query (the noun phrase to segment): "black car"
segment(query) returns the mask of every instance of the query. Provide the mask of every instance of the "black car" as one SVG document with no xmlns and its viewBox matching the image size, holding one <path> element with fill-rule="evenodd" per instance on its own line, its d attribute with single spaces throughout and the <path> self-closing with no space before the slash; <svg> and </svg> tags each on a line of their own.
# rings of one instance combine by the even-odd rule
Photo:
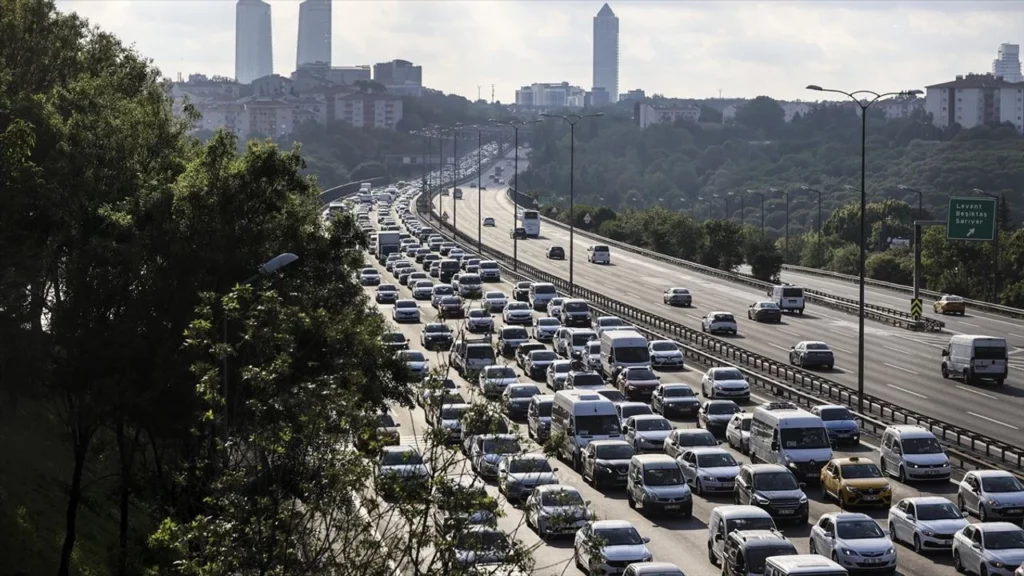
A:
<svg viewBox="0 0 1024 576">
<path fill-rule="evenodd" d="M 565 260 L 565 252 L 563 248 L 559 246 L 549 246 L 546 251 L 546 257 L 549 259 L 554 259 Z"/>
<path fill-rule="evenodd" d="M 453 340 L 453 336 L 451 328 L 447 324 L 441 323 L 431 323 L 424 325 L 419 339 L 422 347 L 428 350 L 446 350 L 451 347 Z"/>
<path fill-rule="evenodd" d="M 512 295 L 514 300 L 522 302 L 529 302 L 529 297 L 531 282 L 524 281 L 516 283 Z"/>
<path fill-rule="evenodd" d="M 781 323 L 782 313 L 781 309 L 775 302 L 769 301 L 760 301 L 750 305 L 747 313 L 748 319 L 758 322 L 773 323 Z"/>
<path fill-rule="evenodd" d="M 376 291 L 375 299 L 377 303 L 394 303 L 398 298 L 398 290 L 397 286 L 390 284 L 383 284 L 378 287 Z"/>
<path fill-rule="evenodd" d="M 442 298 L 438 304 L 438 309 L 444 318 L 461 318 L 464 316 L 464 312 L 462 300 L 457 296 L 447 296 Z"/>
<path fill-rule="evenodd" d="M 400 332 L 389 332 L 384 334 L 381 339 L 385 349 L 393 351 L 404 350 L 409 350 L 409 343 L 406 337 Z"/>
<path fill-rule="evenodd" d="M 527 234 L 525 228 L 519 227 L 515 227 L 510 233 L 510 238 L 516 239 L 520 239 L 527 240 Z"/>
</svg>

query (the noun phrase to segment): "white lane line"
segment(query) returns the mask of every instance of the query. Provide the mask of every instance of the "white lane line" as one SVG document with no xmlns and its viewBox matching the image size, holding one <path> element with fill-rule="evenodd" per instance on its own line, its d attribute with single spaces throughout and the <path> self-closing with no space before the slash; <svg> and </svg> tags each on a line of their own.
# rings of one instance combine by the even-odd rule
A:
<svg viewBox="0 0 1024 576">
<path fill-rule="evenodd" d="M 998 398 L 989 394 L 972 389 L 961 385 L 956 385 L 957 388 L 973 394 L 995 400 L 998 400 Z"/>
<path fill-rule="evenodd" d="M 855 331 L 851 330 L 838 330 L 829 328 L 828 331 L 835 334 L 843 336 L 849 336 L 855 333 Z"/>
<path fill-rule="evenodd" d="M 830 345 L 832 349 L 837 350 L 844 353 L 851 354 L 852 354 L 852 351 L 841 348 L 834 345 Z"/>
<path fill-rule="evenodd" d="M 913 370 L 909 369 L 896 365 L 888 363 L 883 363 L 884 365 L 894 369 L 900 370 L 915 375 L 919 375 L 919 373 Z"/>
<path fill-rule="evenodd" d="M 701 320 L 702 318 L 692 314 L 686 313 L 685 314 L 686 316 L 692 319 L 697 320 Z"/>
<path fill-rule="evenodd" d="M 786 329 L 780 328 L 777 329 L 777 330 L 784 333 L 797 337 L 801 336 L 797 333 Z"/>
<path fill-rule="evenodd" d="M 960 322 L 964 325 L 976 328 L 981 328 L 981 326 L 976 324 L 965 322 Z"/>
<path fill-rule="evenodd" d="M 1024 335 L 1020 335 L 1015 333 L 1007 333 L 1011 336 L 1019 338 L 1024 338 Z"/>
<path fill-rule="evenodd" d="M 633 293 L 626 291 L 624 293 L 625 295 L 637 300 L 641 300 L 641 297 Z"/>
<path fill-rule="evenodd" d="M 767 342 L 768 345 L 780 350 L 784 351 L 788 353 L 791 349 L 769 342 Z"/>
<path fill-rule="evenodd" d="M 928 397 L 913 391 L 894 385 L 889 384 L 886 386 L 908 394 L 918 397 L 922 399 L 928 399 Z"/>
<path fill-rule="evenodd" d="M 973 412 L 967 411 L 966 413 L 973 416 L 1014 430 L 1019 430 L 1019 428 L 1015 426 L 1008 424 L 992 418 L 978 414 Z"/>
</svg>

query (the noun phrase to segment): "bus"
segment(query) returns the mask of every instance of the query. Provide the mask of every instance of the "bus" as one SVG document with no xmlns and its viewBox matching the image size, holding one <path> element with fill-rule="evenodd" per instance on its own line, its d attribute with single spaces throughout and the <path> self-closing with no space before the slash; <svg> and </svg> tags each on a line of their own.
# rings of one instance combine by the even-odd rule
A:
<svg viewBox="0 0 1024 576">
<path fill-rule="evenodd" d="M 540 234 L 540 215 L 538 211 L 534 210 L 522 210 L 520 213 L 520 221 L 519 226 L 525 229 L 527 237 L 538 238 Z"/>
</svg>

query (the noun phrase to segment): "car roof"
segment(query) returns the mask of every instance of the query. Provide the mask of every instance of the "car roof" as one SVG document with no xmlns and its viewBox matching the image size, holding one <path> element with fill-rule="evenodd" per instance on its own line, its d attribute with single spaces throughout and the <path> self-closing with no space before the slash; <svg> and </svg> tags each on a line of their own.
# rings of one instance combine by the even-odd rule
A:
<svg viewBox="0 0 1024 576">
<path fill-rule="evenodd" d="M 1008 471 L 1002 470 L 975 470 L 971 472 L 971 473 L 981 478 L 1008 477 L 1013 477 L 1014 475 Z"/>
<path fill-rule="evenodd" d="M 536 487 L 534 491 L 541 492 L 573 492 L 580 493 L 578 489 L 573 486 L 569 485 L 561 484 L 549 484 L 547 485 L 541 485 Z"/>
<path fill-rule="evenodd" d="M 933 433 L 919 426 L 913 425 L 893 425 L 888 428 L 901 437 L 912 437 L 933 438 L 935 437 Z"/>
<path fill-rule="evenodd" d="M 828 344 L 822 341 L 808 340 L 804 341 L 801 341 L 800 344 L 807 345 L 813 344 L 816 345 L 822 345 L 828 347 Z"/>
<path fill-rule="evenodd" d="M 698 428 L 680 428 L 675 430 L 678 435 L 707 435 L 712 433 L 706 429 Z"/>
<path fill-rule="evenodd" d="M 874 462 L 868 458 L 858 457 L 840 457 L 838 458 L 834 458 L 832 461 L 839 465 L 856 464 L 874 464 Z"/>
<path fill-rule="evenodd" d="M 416 447 L 407 445 L 401 445 L 397 446 L 388 446 L 382 447 L 383 452 L 396 453 L 419 453 L 419 451 Z"/>
<path fill-rule="evenodd" d="M 534 388 L 538 388 L 537 384 L 531 383 L 515 383 L 509 385 L 506 389 L 519 388 L 525 388 L 529 387 Z"/>
<path fill-rule="evenodd" d="M 520 454 L 509 455 L 508 459 L 529 460 L 548 461 L 547 457 L 542 454 L 534 453 L 524 453 Z"/>
<path fill-rule="evenodd" d="M 776 464 L 746 464 L 753 474 L 772 472 L 788 472 L 789 470 L 784 466 Z"/>
<path fill-rule="evenodd" d="M 979 523 L 973 525 L 983 532 L 1012 532 L 1024 530 L 1021 526 L 1010 522 L 986 522 L 984 523 Z"/>
<path fill-rule="evenodd" d="M 610 439 L 606 440 L 593 440 L 588 444 L 596 447 L 607 446 L 627 446 L 631 447 L 630 443 L 624 440 L 615 440 Z"/>
<path fill-rule="evenodd" d="M 759 507 L 751 505 L 725 505 L 713 508 L 712 512 L 717 514 L 724 518 L 736 517 L 739 516 L 748 517 L 752 516 L 764 518 L 765 517 L 770 518 L 770 514 L 765 510 Z"/>
<path fill-rule="evenodd" d="M 875 521 L 872 517 L 864 513 L 850 512 L 830 512 L 823 515 L 832 517 L 837 522 L 861 521 L 866 520 Z"/>
<path fill-rule="evenodd" d="M 661 415 L 655 414 L 643 414 L 641 415 L 636 415 L 631 417 L 631 419 L 636 420 L 668 420 Z"/>
<path fill-rule="evenodd" d="M 630 522 L 626 520 L 599 520 L 592 523 L 592 527 L 595 529 L 635 528 L 635 526 Z"/>
<path fill-rule="evenodd" d="M 728 454 L 729 452 L 723 448 L 717 447 L 703 446 L 701 447 L 696 447 L 688 448 L 687 451 L 693 453 L 697 455 L 714 454 Z"/>
</svg>

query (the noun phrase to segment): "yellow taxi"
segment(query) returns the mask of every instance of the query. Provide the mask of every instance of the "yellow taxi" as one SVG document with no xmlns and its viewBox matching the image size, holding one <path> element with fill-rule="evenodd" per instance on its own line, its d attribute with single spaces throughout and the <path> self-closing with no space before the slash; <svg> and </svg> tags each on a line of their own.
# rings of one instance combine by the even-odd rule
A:
<svg viewBox="0 0 1024 576">
<path fill-rule="evenodd" d="M 944 315 L 951 314 L 963 316 L 965 314 L 966 304 L 962 297 L 953 295 L 943 295 L 940 299 L 936 300 L 933 305 L 933 312 Z"/>
<path fill-rule="evenodd" d="M 822 468 L 820 475 L 820 481 L 825 497 L 835 499 L 841 508 L 856 506 L 881 506 L 887 508 L 891 505 L 892 497 L 891 486 L 876 464 L 867 458 L 850 457 L 833 459 Z"/>
</svg>

